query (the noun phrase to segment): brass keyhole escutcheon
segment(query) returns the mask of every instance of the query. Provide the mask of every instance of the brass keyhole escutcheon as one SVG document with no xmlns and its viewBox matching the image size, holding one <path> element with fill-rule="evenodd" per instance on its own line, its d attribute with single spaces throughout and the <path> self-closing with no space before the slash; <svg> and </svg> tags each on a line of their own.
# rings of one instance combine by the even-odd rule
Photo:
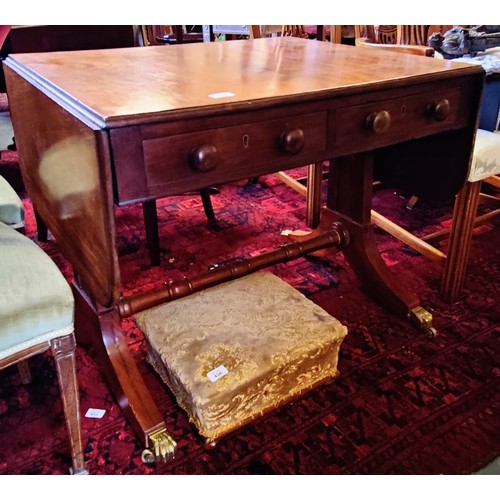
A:
<svg viewBox="0 0 500 500">
<path fill-rule="evenodd" d="M 242 138 L 243 148 L 245 148 L 245 149 L 249 147 L 249 141 L 250 139 L 248 134 L 244 134 Z"/>
</svg>

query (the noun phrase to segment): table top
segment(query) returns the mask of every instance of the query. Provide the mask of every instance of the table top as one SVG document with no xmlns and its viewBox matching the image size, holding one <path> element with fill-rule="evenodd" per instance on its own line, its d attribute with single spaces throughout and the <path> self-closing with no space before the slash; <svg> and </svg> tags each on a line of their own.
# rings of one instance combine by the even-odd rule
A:
<svg viewBox="0 0 500 500">
<path fill-rule="evenodd" d="M 261 39 L 165 46 L 159 46 L 11 55 L 4 63 L 57 101 L 63 101 L 69 110 L 84 115 L 98 128 L 103 128 L 174 119 L 180 116 L 203 116 L 227 111 L 272 106 L 276 104 L 362 92 L 379 88 L 399 87 L 432 79 L 436 80 L 483 71 L 480 67 L 450 61 L 290 37 L 274 37 Z"/>
</svg>

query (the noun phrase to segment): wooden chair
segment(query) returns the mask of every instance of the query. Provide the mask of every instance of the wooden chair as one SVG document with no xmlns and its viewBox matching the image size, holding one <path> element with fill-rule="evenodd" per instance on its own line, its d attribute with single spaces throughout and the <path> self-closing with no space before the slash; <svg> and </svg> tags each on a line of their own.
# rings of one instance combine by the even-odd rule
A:
<svg viewBox="0 0 500 500">
<path fill-rule="evenodd" d="M 474 148 L 470 172 L 467 181 L 456 198 L 452 218 L 451 228 L 419 238 L 372 210 L 372 222 L 429 258 L 444 261 L 444 268 L 441 287 L 441 298 L 449 303 L 457 300 L 462 290 L 471 241 L 473 228 L 488 221 L 500 213 L 500 208 L 495 209 L 481 217 L 476 217 L 479 202 L 484 199 L 498 208 L 499 200 L 480 193 L 482 181 L 499 187 L 500 183 L 500 134 L 478 129 Z M 426 44 L 429 35 L 437 31 L 446 31 L 451 26 L 412 25 L 380 26 L 355 26 L 356 45 L 381 50 L 393 50 L 430 57 L 436 55 L 433 48 L 419 46 Z M 432 244 L 449 237 L 449 241 L 447 254 L 435 248 Z M 413 207 L 417 199 L 413 195 L 407 205 L 408 209 Z"/>
<path fill-rule="evenodd" d="M 321 197 L 321 183 L 325 176 L 323 162 L 319 162 L 308 166 L 306 178 L 296 179 L 284 171 L 279 171 L 276 175 L 282 182 L 306 197 L 307 201 L 306 210 L 306 225 L 310 228 L 316 228 L 320 221 Z M 308 33 L 303 25 L 282 25 L 281 36 L 293 36 L 303 38 L 308 38 Z M 341 25 L 330 25 L 330 41 L 333 43 L 341 43 Z M 326 26 L 319 26 L 317 30 L 318 34 L 318 41 L 326 41 Z"/>
<path fill-rule="evenodd" d="M 301 38 L 308 38 L 309 36 L 303 25 L 283 25 L 282 28 L 281 32 L 281 36 L 291 36 Z"/>
<path fill-rule="evenodd" d="M 85 465 L 81 434 L 79 397 L 75 363 L 74 310 L 73 295 L 68 283 L 50 257 L 34 242 L 8 225 L 0 222 L 0 281 L 3 290 L 0 296 L 0 370 L 24 361 L 51 348 L 54 357 L 70 444 L 72 464 L 70 471 L 74 474 L 88 474 Z"/>
<path fill-rule="evenodd" d="M 185 26 L 158 25 L 141 25 L 142 43 L 145 46 L 173 44 L 192 42 L 203 42 L 202 34 L 197 33 L 192 36 L 187 31 Z M 157 209 L 156 200 L 150 200 L 142 203 L 143 215 L 145 226 L 145 232 L 150 255 L 150 261 L 152 265 L 159 265 L 161 260 L 160 255 L 158 224 Z M 215 215 L 210 195 L 218 193 L 218 189 L 214 187 L 209 187 L 199 190 L 206 217 L 210 221 L 215 220 Z"/>
<path fill-rule="evenodd" d="M 451 227 L 419 238 L 375 211 L 372 211 L 372 222 L 428 258 L 444 262 L 444 268 L 441 287 L 441 297 L 448 302 L 454 302 L 459 298 L 464 282 L 467 262 L 473 234 L 473 228 L 486 223 L 500 214 L 500 198 L 481 193 L 481 188 L 483 181 L 500 189 L 500 131 L 492 132 L 479 129 L 477 132 L 468 179 L 456 197 L 451 222 Z M 449 237 L 448 250 L 446 254 L 432 245 Z M 477 218 L 478 207 L 480 202 L 488 203 L 492 209 Z"/>
<path fill-rule="evenodd" d="M 420 42 L 425 44 L 429 26 L 411 25 L 355 25 L 354 29 L 355 37 L 355 45 L 360 46 L 420 55 L 430 57 L 434 55 L 434 49 L 429 47 L 413 45 Z M 295 179 L 285 172 L 279 172 L 277 175 L 280 180 L 307 198 L 306 211 L 306 226 L 315 229 L 319 225 L 321 202 L 321 183 L 325 175 L 322 162 L 308 166 L 307 179 Z M 341 26 L 330 26 L 330 38 L 333 43 L 338 43 L 341 39 Z M 415 204 L 416 198 L 411 198 L 407 205 Z M 294 32 L 290 27 L 286 27 L 290 33 Z M 299 34 L 301 30 L 294 29 Z M 324 40 L 324 34 L 326 30 L 322 30 Z M 290 238 L 294 238 L 293 232 Z"/>
<path fill-rule="evenodd" d="M 371 48 L 408 53 L 430 57 L 434 56 L 434 49 L 427 46 L 427 42 L 429 27 L 428 25 L 355 25 L 355 45 Z"/>
<path fill-rule="evenodd" d="M 194 32 L 190 31 L 185 25 L 140 25 L 140 30 L 143 46 L 173 44 L 184 43 L 203 42 L 203 37 L 202 33 Z"/>
<path fill-rule="evenodd" d="M 452 220 L 451 229 L 432 234 L 422 238 L 418 238 L 372 209 L 371 216 L 373 223 L 429 258 L 444 261 L 444 268 L 441 289 L 441 297 L 448 302 L 456 301 L 463 287 L 466 265 L 470 247 L 473 227 L 488 221 L 500 212 L 498 208 L 476 219 L 477 208 L 480 201 L 487 201 L 491 204 L 498 205 L 498 200 L 480 193 L 482 181 L 500 187 L 500 134 L 479 130 L 476 139 L 473 155 L 471 170 L 467 181 L 456 198 Z M 429 26 L 391 26 L 355 26 L 356 45 L 381 50 L 389 50 L 431 57 L 435 54 L 433 48 L 414 45 L 426 41 L 429 33 Z M 321 203 L 321 184 L 322 174 L 318 165 L 309 167 L 307 187 L 280 173 L 280 178 L 298 192 L 306 196 L 308 213 L 307 224 L 314 229 L 319 221 L 319 211 Z M 447 255 L 430 244 L 449 237 L 448 251 Z M 290 234 L 291 239 L 301 239 L 306 235 L 302 230 Z M 416 197 L 412 197 L 407 206 L 415 203 Z"/>
<path fill-rule="evenodd" d="M 437 28 L 437 26 L 425 25 L 354 25 L 355 37 L 355 45 L 365 47 L 393 51 L 430 57 L 435 57 L 435 50 L 427 45 L 427 40 L 430 33 L 430 28 Z M 406 203 L 407 208 L 412 209 L 418 201 L 418 197 L 412 195 Z M 446 27 L 440 26 L 440 30 Z"/>
<path fill-rule="evenodd" d="M 309 165 L 307 178 L 302 180 L 295 179 L 284 171 L 277 172 L 276 175 L 281 181 L 304 195 L 307 193 L 306 182 L 309 187 L 310 194 L 307 198 L 306 221 L 308 227 L 315 228 L 319 223 L 320 204 L 320 199 L 321 181 L 323 177 L 323 162 Z M 279 26 L 245 25 L 245 33 L 248 33 L 248 38 L 252 39 L 275 35 L 308 38 L 308 33 L 303 25 L 283 25 Z M 340 42 L 341 38 L 341 33 L 340 26 L 330 26 L 330 38 L 336 42 Z M 318 26 L 319 41 L 324 41 L 326 38 L 326 30 L 324 26 Z M 256 178 L 252 180 L 256 183 Z"/>
</svg>

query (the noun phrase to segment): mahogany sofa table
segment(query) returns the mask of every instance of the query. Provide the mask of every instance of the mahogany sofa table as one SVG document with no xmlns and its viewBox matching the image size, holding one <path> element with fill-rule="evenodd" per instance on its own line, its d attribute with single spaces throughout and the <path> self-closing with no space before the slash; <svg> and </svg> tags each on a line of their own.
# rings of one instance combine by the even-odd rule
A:
<svg viewBox="0 0 500 500">
<path fill-rule="evenodd" d="M 231 41 L 231 42 L 10 55 L 4 63 L 11 112 L 24 181 L 31 200 L 74 268 L 78 321 L 99 354 L 99 360 L 118 401 L 145 446 L 157 458 L 171 456 L 176 447 L 126 345 L 121 328 L 121 319 L 145 308 L 261 268 L 331 246 L 339 247 L 364 285 L 393 312 L 415 320 L 426 332 L 433 334 L 432 316 L 420 306 L 418 298 L 386 267 L 376 247 L 370 218 L 373 165 L 380 164 L 395 181 L 409 182 L 415 195 L 434 197 L 454 196 L 466 179 L 485 72 L 478 66 L 289 37 Z M 307 241 L 289 244 L 267 255 L 165 286 L 146 294 L 123 298 L 116 245 L 113 207 L 142 202 L 332 159 L 334 167 L 328 181 L 328 194 L 320 226 Z"/>
</svg>

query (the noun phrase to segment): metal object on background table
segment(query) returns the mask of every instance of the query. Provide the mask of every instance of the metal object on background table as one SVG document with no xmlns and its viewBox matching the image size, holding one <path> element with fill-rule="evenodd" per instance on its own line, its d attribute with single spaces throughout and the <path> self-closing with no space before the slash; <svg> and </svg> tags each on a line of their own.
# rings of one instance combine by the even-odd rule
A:
<svg viewBox="0 0 500 500">
<path fill-rule="evenodd" d="M 495 47 L 481 52 L 474 56 L 468 54 L 453 60 L 456 62 L 462 62 L 481 66 L 486 71 L 486 77 L 481 104 L 480 110 L 478 127 L 483 130 L 494 131 L 500 129 L 500 47 Z"/>
<path fill-rule="evenodd" d="M 430 46 L 443 55 L 445 59 L 459 58 L 466 54 L 470 54 L 473 57 L 479 53 L 494 47 L 500 46 L 500 25 L 476 25 L 478 26 L 466 27 L 457 26 L 447 31 L 443 36 L 439 33 L 433 33 L 429 38 L 428 42 Z"/>
</svg>

